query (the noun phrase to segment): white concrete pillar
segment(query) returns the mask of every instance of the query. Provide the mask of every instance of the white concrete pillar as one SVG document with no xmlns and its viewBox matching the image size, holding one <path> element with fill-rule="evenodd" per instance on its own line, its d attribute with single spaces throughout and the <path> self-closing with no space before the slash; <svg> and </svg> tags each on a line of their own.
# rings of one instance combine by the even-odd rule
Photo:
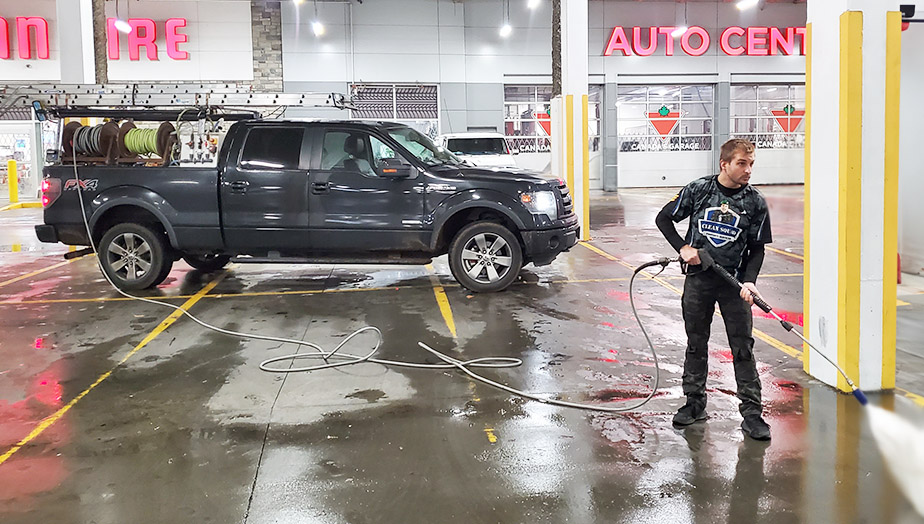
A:
<svg viewBox="0 0 924 524">
<path fill-rule="evenodd" d="M 804 309 L 805 331 L 816 346 L 841 367 L 862 390 L 894 389 L 895 373 L 897 201 L 901 16 L 898 0 L 808 0 L 806 69 L 805 256 Z M 804 347 L 804 371 L 828 384 L 849 392 L 846 382 L 827 361 Z"/>
<path fill-rule="evenodd" d="M 70 0 L 68 1 L 58 1 L 56 9 L 58 42 L 60 53 L 60 82 L 77 84 L 90 83 L 96 83 L 95 74 L 95 64 L 93 30 L 92 0 Z"/>
<path fill-rule="evenodd" d="M 572 194 L 574 210 L 578 217 L 581 228 L 581 240 L 589 240 L 589 166 L 588 131 L 588 0 L 561 0 L 562 65 L 562 92 L 561 109 L 557 116 L 553 113 L 553 118 L 561 118 L 561 136 L 557 137 L 553 134 L 552 147 L 558 149 L 557 156 L 553 154 L 553 159 L 561 159 L 559 176 L 565 179 Z M 553 160 L 553 169 L 556 164 Z"/>
</svg>

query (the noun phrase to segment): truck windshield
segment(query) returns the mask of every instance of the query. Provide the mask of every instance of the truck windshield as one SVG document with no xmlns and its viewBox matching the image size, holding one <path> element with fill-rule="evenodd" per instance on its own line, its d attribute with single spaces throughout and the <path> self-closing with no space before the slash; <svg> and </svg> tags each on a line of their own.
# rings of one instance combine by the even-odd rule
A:
<svg viewBox="0 0 924 524">
<path fill-rule="evenodd" d="M 447 148 L 452 152 L 456 154 L 481 155 L 499 155 L 507 154 L 506 145 L 503 138 L 481 137 L 479 138 L 450 138 L 447 142 Z"/>
<path fill-rule="evenodd" d="M 437 147 L 429 138 L 417 131 L 411 128 L 394 128 L 388 130 L 389 135 L 412 154 L 419 160 L 429 166 L 441 165 L 445 164 L 450 165 L 463 165 L 461 160 L 448 151 Z"/>
</svg>

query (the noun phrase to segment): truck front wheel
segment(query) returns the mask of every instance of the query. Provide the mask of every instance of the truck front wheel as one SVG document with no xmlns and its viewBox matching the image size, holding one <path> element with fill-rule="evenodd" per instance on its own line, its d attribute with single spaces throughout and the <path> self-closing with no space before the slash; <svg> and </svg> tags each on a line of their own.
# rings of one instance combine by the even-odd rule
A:
<svg viewBox="0 0 924 524">
<path fill-rule="evenodd" d="M 504 290 L 515 281 L 522 267 L 522 253 L 517 239 L 513 232 L 498 223 L 482 221 L 470 224 L 461 229 L 454 238 L 449 248 L 449 262 L 452 274 L 461 285 L 475 292 L 494 292 Z"/>
<path fill-rule="evenodd" d="M 105 233 L 100 241 L 99 250 L 100 261 L 104 271 L 118 288 L 126 291 L 146 289 L 160 284 L 167 276 L 172 268 L 173 256 L 167 256 L 168 243 L 163 233 L 155 231 L 145 225 L 134 223 L 122 223 L 114 226 Z"/>
</svg>

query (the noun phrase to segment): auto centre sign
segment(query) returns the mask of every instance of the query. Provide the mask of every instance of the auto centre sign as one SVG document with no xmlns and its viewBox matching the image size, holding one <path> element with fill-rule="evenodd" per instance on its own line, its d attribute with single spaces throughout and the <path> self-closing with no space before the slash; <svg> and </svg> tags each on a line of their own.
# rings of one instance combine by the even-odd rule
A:
<svg viewBox="0 0 924 524">
<path fill-rule="evenodd" d="M 690 26 L 677 40 L 672 34 L 678 28 L 674 26 L 628 27 L 617 26 L 613 28 L 611 35 L 604 49 L 603 56 L 610 56 L 618 52 L 623 56 L 647 56 L 656 55 L 673 56 L 678 46 L 680 51 L 690 56 L 702 56 L 710 49 L 713 37 L 707 30 L 699 26 Z M 742 56 L 805 55 L 804 47 L 805 27 L 789 27 L 783 28 L 760 26 L 745 27 L 731 26 L 724 29 L 718 36 L 719 49 L 728 56 Z"/>
</svg>

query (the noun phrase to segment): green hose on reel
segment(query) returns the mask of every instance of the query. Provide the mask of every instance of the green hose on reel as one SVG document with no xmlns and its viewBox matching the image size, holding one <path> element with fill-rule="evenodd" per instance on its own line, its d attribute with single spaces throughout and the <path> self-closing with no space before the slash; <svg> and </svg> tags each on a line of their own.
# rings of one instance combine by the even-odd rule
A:
<svg viewBox="0 0 924 524">
<path fill-rule="evenodd" d="M 125 147 L 132 153 L 142 155 L 158 153 L 157 140 L 157 129 L 147 129 L 135 128 L 129 130 L 125 136 Z"/>
</svg>

